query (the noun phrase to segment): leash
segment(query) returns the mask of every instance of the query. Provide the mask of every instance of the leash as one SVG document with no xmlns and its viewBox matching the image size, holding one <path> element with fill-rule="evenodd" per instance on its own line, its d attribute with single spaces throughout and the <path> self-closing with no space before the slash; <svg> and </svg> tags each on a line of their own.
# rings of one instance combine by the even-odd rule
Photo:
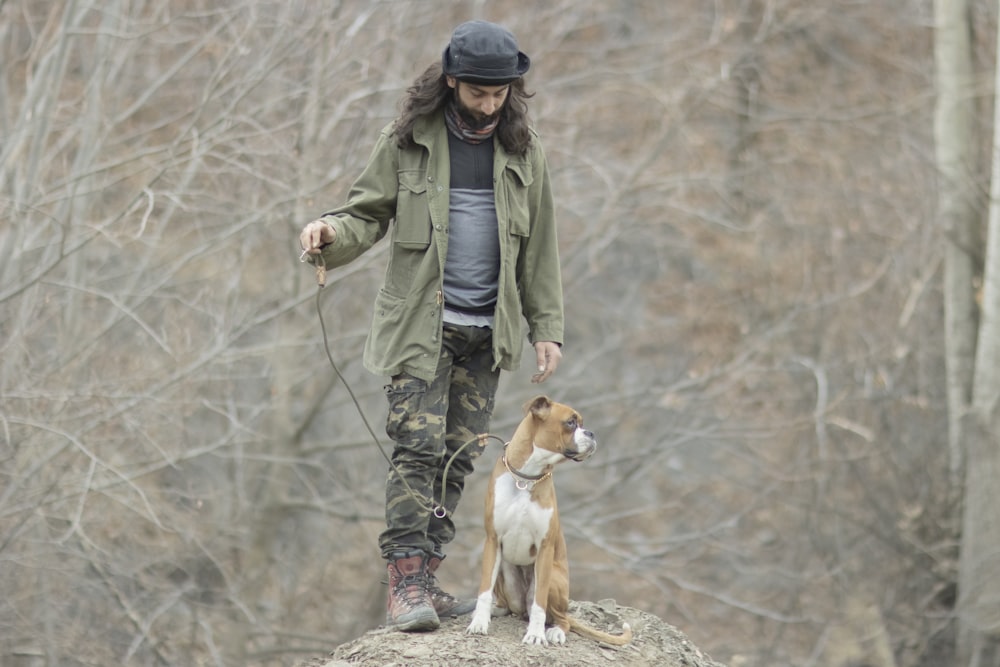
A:
<svg viewBox="0 0 1000 667">
<path fill-rule="evenodd" d="M 416 493 L 394 463 L 379 440 L 352 389 L 344 377 L 334 359 L 330 348 L 326 325 L 321 306 L 321 295 L 326 283 L 326 265 L 321 253 L 316 259 L 316 276 L 317 288 L 315 304 L 322 334 L 324 350 L 330 365 L 346 389 L 366 429 L 383 457 L 403 484 L 407 492 L 422 510 L 432 513 L 438 519 L 446 518 L 448 512 L 446 508 L 447 484 L 442 484 L 440 503 L 428 504 L 423 497 Z M 482 433 L 468 440 L 451 455 L 445 466 L 442 479 L 447 480 L 450 468 L 455 459 L 466 447 L 475 442 L 484 450 L 489 439 L 504 443 L 502 439 L 492 434 Z M 306 261 L 306 254 L 304 250 L 299 261 Z"/>
</svg>

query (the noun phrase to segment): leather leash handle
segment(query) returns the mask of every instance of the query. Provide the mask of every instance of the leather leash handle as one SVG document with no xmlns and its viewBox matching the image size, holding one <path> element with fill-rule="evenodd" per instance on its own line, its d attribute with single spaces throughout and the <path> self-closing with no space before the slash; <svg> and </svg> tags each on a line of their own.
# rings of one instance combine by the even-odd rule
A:
<svg viewBox="0 0 1000 667">
<path fill-rule="evenodd" d="M 326 269 L 325 262 L 321 254 L 317 257 L 316 268 L 316 281 L 319 288 L 325 287 L 326 281 Z"/>
<path fill-rule="evenodd" d="M 325 287 L 326 281 L 326 270 L 325 261 L 322 254 L 317 255 L 314 263 L 316 267 L 316 281 L 319 288 Z M 304 263 L 304 262 L 309 261 L 308 256 L 308 250 L 304 249 L 299 257 L 299 261 Z"/>
<path fill-rule="evenodd" d="M 323 262 L 323 258 L 320 256 L 319 262 L 316 266 L 316 284 L 322 287 L 326 287 L 326 263 Z"/>
</svg>

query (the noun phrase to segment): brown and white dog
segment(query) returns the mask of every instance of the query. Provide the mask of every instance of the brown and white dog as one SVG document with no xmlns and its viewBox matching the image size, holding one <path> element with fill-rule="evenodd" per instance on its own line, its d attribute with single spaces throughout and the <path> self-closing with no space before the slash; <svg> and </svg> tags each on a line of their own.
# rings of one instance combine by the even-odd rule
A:
<svg viewBox="0 0 1000 667">
<path fill-rule="evenodd" d="M 593 433 L 583 428 L 581 414 L 567 406 L 540 395 L 525 405 L 526 414 L 493 471 L 487 490 L 485 520 L 486 535 L 477 605 L 467 630 L 469 634 L 487 634 L 495 600 L 499 615 L 508 611 L 529 621 L 523 642 L 530 644 L 564 644 L 568 630 L 609 644 L 624 645 L 632 639 L 629 624 L 623 624 L 623 635 L 614 635 L 596 630 L 569 616 L 569 576 L 566 544 L 560 525 L 552 473 L 554 466 L 567 460 L 584 461 L 596 450 L 596 440 Z"/>
</svg>

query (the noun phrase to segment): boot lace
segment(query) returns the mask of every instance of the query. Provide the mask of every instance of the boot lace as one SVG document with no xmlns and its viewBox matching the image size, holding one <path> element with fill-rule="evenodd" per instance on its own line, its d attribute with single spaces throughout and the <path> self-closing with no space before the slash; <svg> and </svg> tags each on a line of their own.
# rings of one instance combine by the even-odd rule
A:
<svg viewBox="0 0 1000 667">
<path fill-rule="evenodd" d="M 394 586 L 394 597 L 401 603 L 411 609 L 418 606 L 422 606 L 424 602 L 423 598 L 425 591 L 429 591 L 427 579 L 424 575 L 418 574 L 401 576 Z"/>
<path fill-rule="evenodd" d="M 426 589 L 428 593 L 435 602 L 450 603 L 457 601 L 455 597 L 441 589 L 438 584 L 436 577 L 431 575 L 427 578 Z"/>
</svg>

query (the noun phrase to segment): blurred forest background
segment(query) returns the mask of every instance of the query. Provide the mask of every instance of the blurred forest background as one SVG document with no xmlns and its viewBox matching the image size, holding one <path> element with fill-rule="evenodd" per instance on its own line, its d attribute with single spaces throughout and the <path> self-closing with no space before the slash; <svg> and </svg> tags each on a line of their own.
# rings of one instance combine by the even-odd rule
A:
<svg viewBox="0 0 1000 667">
<path fill-rule="evenodd" d="M 940 221 L 935 153 L 935 8 L 930 0 L 574 0 L 488 2 L 484 0 L 0 0 L 0 663 L 14 667 L 68 665 L 288 665 L 354 637 L 384 620 L 384 565 L 377 554 L 386 464 L 324 354 L 313 271 L 297 262 L 300 226 L 342 200 L 409 82 L 439 55 L 456 23 L 482 17 L 508 25 L 530 57 L 531 114 L 550 159 L 559 210 L 568 331 L 560 372 L 542 388 L 530 384 L 531 363 L 503 377 L 492 432 L 506 439 L 539 389 L 580 409 L 602 444 L 597 457 L 559 473 L 560 504 L 571 556 L 573 599 L 617 601 L 658 615 L 730 667 L 942 666 L 954 663 L 964 481 L 949 431 L 944 271 L 951 236 Z M 386 256 L 383 247 L 331 275 L 319 298 L 334 356 L 385 446 L 383 379 L 364 372 L 359 359 Z M 970 0 L 972 149 L 968 186 L 989 192 L 997 2 Z M 461 529 L 441 573 L 449 590 L 473 594 L 480 558 L 482 489 L 490 464 L 481 461 L 457 516 Z M 963 251 L 983 259 L 985 208 L 979 234 L 966 239 Z"/>
</svg>

